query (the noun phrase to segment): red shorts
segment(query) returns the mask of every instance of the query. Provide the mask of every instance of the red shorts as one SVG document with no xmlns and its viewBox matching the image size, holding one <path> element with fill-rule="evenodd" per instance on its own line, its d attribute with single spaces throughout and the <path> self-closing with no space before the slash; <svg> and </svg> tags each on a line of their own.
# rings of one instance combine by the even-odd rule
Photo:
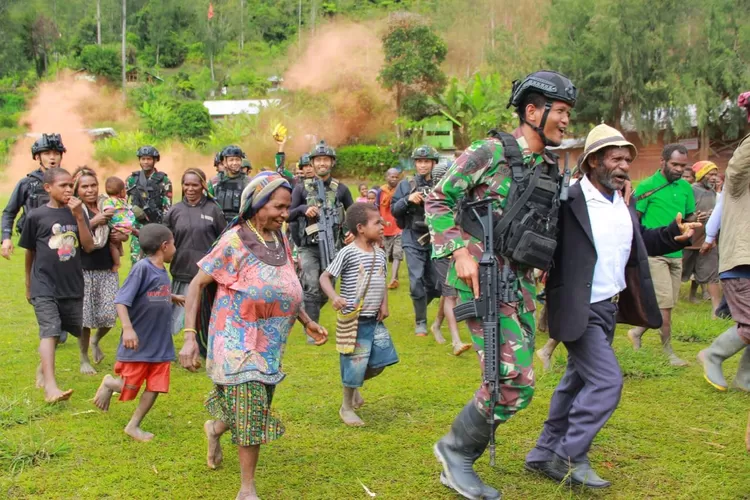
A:
<svg viewBox="0 0 750 500">
<path fill-rule="evenodd" d="M 117 361 L 114 367 L 114 372 L 123 379 L 123 389 L 119 398 L 120 401 L 127 401 L 135 399 L 145 379 L 146 382 L 146 391 L 161 393 L 168 393 L 169 387 L 171 363 L 167 362 L 151 363 L 153 362 L 139 362 Z"/>
</svg>

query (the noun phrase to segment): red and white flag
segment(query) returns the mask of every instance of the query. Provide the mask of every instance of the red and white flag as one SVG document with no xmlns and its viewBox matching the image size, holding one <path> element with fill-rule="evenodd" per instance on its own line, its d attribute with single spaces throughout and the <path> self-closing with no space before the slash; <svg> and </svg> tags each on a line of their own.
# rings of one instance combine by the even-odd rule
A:
<svg viewBox="0 0 750 500">
<path fill-rule="evenodd" d="M 209 20 L 213 18 L 214 16 L 214 10 L 213 5 L 210 1 L 209 5 L 208 12 L 207 16 Z"/>
</svg>

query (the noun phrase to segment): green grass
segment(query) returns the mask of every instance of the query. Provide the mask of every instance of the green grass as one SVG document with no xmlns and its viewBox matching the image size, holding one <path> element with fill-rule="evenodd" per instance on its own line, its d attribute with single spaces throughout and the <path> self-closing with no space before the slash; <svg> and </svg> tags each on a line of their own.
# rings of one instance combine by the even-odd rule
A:
<svg viewBox="0 0 750 500">
<path fill-rule="evenodd" d="M 18 251 L 11 262 L 0 261 L 0 353 L 0 498 L 135 498 L 216 499 L 233 498 L 240 484 L 236 451 L 225 436 L 225 463 L 216 472 L 205 468 L 205 440 L 201 426 L 208 416 L 201 403 L 212 386 L 204 371 L 194 375 L 174 366 L 170 393 L 158 399 L 143 427 L 157 435 L 153 443 L 136 443 L 122 432 L 136 404 L 114 402 L 107 415 L 94 410 L 91 400 L 103 374 L 112 372 L 118 335 L 114 332 L 101 343 L 107 355 L 94 378 L 79 374 L 74 340 L 58 349 L 57 372 L 61 387 L 76 389 L 71 401 L 49 409 L 34 386 L 37 332 L 33 311 L 23 298 L 23 253 Z M 456 499 L 438 482 L 439 467 L 430 449 L 480 383 L 475 355 L 453 358 L 449 347 L 436 345 L 432 339 L 417 339 L 411 334 L 412 314 L 405 269 L 401 269 L 401 287 L 390 294 L 391 318 L 387 321 L 402 361 L 368 384 L 363 392 L 368 404 L 359 412 L 368 425 L 357 430 L 344 427 L 337 415 L 340 399 L 338 356 L 332 342 L 320 348 L 307 346 L 299 328 L 293 330 L 283 363 L 288 376 L 276 393 L 273 405 L 288 429 L 282 440 L 263 447 L 256 478 L 262 499 L 331 499 L 368 498 L 359 481 L 383 499 Z M 481 476 L 511 499 L 586 498 L 634 498 L 727 499 L 750 498 L 750 457 L 744 450 L 744 431 L 750 405 L 750 395 L 736 391 L 717 393 L 705 383 L 693 356 L 728 325 L 725 321 L 710 321 L 708 304 L 690 305 L 682 301 L 676 315 L 676 331 L 698 340 L 674 343 L 678 353 L 693 364 L 686 370 L 667 366 L 659 354 L 657 333 L 646 333 L 643 351 L 633 354 L 626 339 L 624 326 L 618 328 L 615 344 L 626 378 L 621 405 L 598 437 L 590 454 L 596 469 L 614 484 L 606 493 L 574 491 L 523 471 L 523 459 L 539 435 L 553 390 L 564 370 L 565 349 L 559 347 L 552 372 L 545 373 L 539 365 L 536 397 L 530 407 L 497 430 L 498 466 L 490 469 L 486 455 L 476 465 Z M 726 377 L 731 380 L 738 366 L 736 357 L 725 364 Z M 333 331 L 333 316 L 326 306 L 322 323 Z M 547 340 L 540 334 L 538 346 Z"/>
</svg>

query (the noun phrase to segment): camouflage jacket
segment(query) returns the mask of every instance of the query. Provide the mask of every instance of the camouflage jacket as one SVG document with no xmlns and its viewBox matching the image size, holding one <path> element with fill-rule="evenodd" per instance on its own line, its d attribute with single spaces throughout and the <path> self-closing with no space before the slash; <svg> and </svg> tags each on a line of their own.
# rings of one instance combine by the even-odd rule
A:
<svg viewBox="0 0 750 500">
<path fill-rule="evenodd" d="M 158 210 L 157 219 L 148 221 L 153 222 L 161 223 L 166 213 L 172 205 L 172 199 L 173 195 L 172 184 L 167 175 L 154 169 L 153 175 L 159 173 L 161 178 L 157 183 L 158 193 L 153 196 L 159 198 L 152 201 Z M 129 203 L 133 206 L 137 206 L 146 210 L 149 203 L 147 198 L 136 196 L 139 190 L 137 186 L 140 172 L 136 171 L 129 176 L 126 181 L 126 187 Z M 149 178 L 148 183 L 153 184 L 153 178 Z M 139 228 L 144 224 L 138 223 Z"/>
<path fill-rule="evenodd" d="M 483 253 L 483 243 L 465 232 L 456 223 L 454 218 L 461 203 L 465 201 L 473 201 L 488 198 L 493 198 L 493 210 L 497 213 L 502 213 L 511 184 L 511 173 L 506 161 L 501 140 L 493 138 L 487 138 L 473 143 L 450 167 L 436 187 L 429 195 L 426 202 L 426 221 L 430 230 L 433 244 L 433 258 L 449 257 L 452 253 L 461 248 L 468 248 L 469 252 L 478 261 Z M 519 278 L 526 311 L 534 309 L 535 288 L 533 278 L 533 268 L 520 268 L 511 261 L 510 265 L 515 274 Z M 545 162 L 556 167 L 556 161 L 550 156 L 531 152 L 526 145 L 525 139 L 521 136 L 518 141 L 526 165 L 532 169 Z M 452 265 L 447 280 L 454 287 L 465 292 L 470 292 L 468 286 L 456 276 L 455 270 Z M 504 264 L 501 258 L 500 267 Z"/>
</svg>

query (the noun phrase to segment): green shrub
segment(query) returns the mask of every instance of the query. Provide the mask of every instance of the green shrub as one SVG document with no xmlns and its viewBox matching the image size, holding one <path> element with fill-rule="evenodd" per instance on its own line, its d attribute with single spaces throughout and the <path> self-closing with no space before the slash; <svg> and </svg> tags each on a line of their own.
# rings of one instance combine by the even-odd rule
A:
<svg viewBox="0 0 750 500">
<path fill-rule="evenodd" d="M 121 77 L 121 69 L 122 69 L 119 52 L 115 49 L 110 47 L 101 47 L 97 45 L 87 45 L 82 49 L 80 60 L 82 67 L 93 74 L 98 75 L 105 76 L 113 82 L 118 82 Z"/>
<path fill-rule="evenodd" d="M 120 133 L 116 136 L 103 139 L 95 142 L 95 158 L 104 165 L 106 165 L 111 162 L 121 164 L 135 161 L 137 149 L 145 144 L 149 144 L 159 148 L 160 144 L 156 138 L 139 130 L 131 132 L 126 132 Z"/>
<path fill-rule="evenodd" d="M 169 135 L 178 137 L 182 139 L 195 138 L 201 138 L 207 136 L 210 132 L 212 128 L 212 122 L 207 108 L 200 102 L 193 101 L 189 102 L 180 103 L 175 110 L 171 113 L 168 127 Z"/>
<path fill-rule="evenodd" d="M 344 176 L 353 176 L 357 177 L 382 174 L 389 168 L 399 165 L 399 158 L 397 153 L 392 149 L 387 147 L 370 145 L 354 145 L 340 147 L 337 152 L 337 165 L 336 167 L 337 175 Z"/>
</svg>

